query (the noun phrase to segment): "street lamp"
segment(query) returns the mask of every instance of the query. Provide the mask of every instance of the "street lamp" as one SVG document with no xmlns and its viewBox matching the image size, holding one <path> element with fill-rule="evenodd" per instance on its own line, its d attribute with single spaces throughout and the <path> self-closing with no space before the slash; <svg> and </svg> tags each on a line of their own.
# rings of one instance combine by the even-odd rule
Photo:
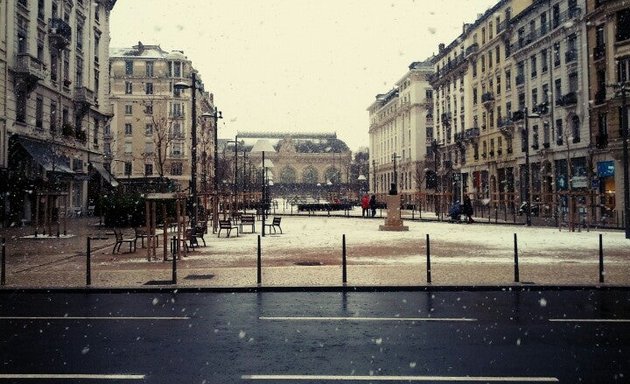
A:
<svg viewBox="0 0 630 384">
<path fill-rule="evenodd" d="M 220 112 L 215 104 L 214 113 L 204 113 L 203 116 L 205 117 L 212 118 L 214 123 L 213 142 L 214 140 L 214 155 L 213 159 L 214 163 L 214 170 L 213 185 L 214 189 L 213 210 L 213 233 L 215 233 L 217 229 L 218 223 L 218 190 L 219 192 L 218 180 L 218 120 L 223 118 L 221 110 Z"/>
<path fill-rule="evenodd" d="M 262 226 L 262 236 L 265 237 L 265 214 L 266 192 L 267 187 L 266 178 L 266 171 L 267 165 L 271 165 L 269 161 L 265 162 L 265 152 L 275 152 L 274 148 L 269 141 L 264 139 L 259 139 L 254 145 L 251 150 L 252 154 L 258 152 L 262 153 L 261 171 L 262 189 L 261 204 Z"/>
<path fill-rule="evenodd" d="M 615 89 L 618 94 L 621 94 L 622 100 L 622 104 L 620 120 L 620 127 L 622 142 L 622 149 L 624 197 L 624 209 L 625 235 L 626 239 L 630 239 L 630 192 L 629 169 L 629 163 L 628 142 L 629 140 L 628 115 L 626 95 L 630 90 L 630 82 L 622 82 L 624 83 L 606 85 Z"/>
<path fill-rule="evenodd" d="M 528 120 L 531 118 L 538 118 L 541 116 L 537 114 L 528 115 L 528 108 L 525 106 L 523 110 L 524 127 L 524 131 L 525 161 L 525 178 L 524 182 L 525 186 L 525 201 L 527 202 L 526 213 L 526 225 L 531 227 L 531 198 L 530 194 L 529 181 L 530 161 L 529 156 L 529 129 Z"/>
<path fill-rule="evenodd" d="M 198 201 L 197 192 L 197 132 L 196 99 L 196 90 L 203 91 L 203 85 L 201 82 L 197 83 L 197 76 L 195 71 L 191 71 L 191 85 L 183 82 L 178 82 L 173 85 L 174 89 L 181 90 L 188 89 L 192 89 L 191 96 L 191 138 L 192 142 L 191 147 L 191 177 L 189 187 L 192 201 L 191 206 L 191 228 L 195 231 L 197 220 L 197 205 Z M 205 116 L 206 114 L 201 115 Z"/>
</svg>

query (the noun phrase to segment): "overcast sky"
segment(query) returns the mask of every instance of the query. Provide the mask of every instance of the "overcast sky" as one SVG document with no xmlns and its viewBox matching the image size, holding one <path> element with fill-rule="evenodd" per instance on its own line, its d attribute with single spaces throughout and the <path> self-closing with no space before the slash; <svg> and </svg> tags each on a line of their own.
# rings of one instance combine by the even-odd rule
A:
<svg viewBox="0 0 630 384">
<path fill-rule="evenodd" d="M 406 73 L 409 63 L 423 60 L 435 53 L 440 42 L 449 43 L 461 33 L 463 22 L 474 22 L 477 14 L 485 12 L 497 0 L 398 0 L 394 1 L 358 0 L 118 0 L 111 14 L 111 47 L 129 47 L 140 41 L 144 44 L 158 44 L 165 50 L 183 50 L 199 71 L 207 89 L 214 94 L 216 104 L 225 116 L 219 126 L 219 138 L 232 137 L 240 131 L 334 132 L 354 150 L 368 145 L 368 115 L 366 110 L 377 94 L 387 92 Z"/>
</svg>

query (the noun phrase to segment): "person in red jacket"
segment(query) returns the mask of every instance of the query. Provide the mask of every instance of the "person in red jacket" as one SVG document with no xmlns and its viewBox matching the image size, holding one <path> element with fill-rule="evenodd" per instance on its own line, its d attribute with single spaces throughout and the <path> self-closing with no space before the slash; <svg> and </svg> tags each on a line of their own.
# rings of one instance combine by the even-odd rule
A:
<svg viewBox="0 0 630 384">
<path fill-rule="evenodd" d="M 369 217 L 368 213 L 369 205 L 369 198 L 367 194 L 366 194 L 362 197 L 361 201 L 362 215 L 362 217 Z"/>
</svg>

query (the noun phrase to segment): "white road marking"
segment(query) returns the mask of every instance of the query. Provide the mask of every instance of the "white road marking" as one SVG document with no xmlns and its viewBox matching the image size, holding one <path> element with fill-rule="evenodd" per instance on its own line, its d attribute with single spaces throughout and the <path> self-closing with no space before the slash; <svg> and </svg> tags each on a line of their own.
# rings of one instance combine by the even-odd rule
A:
<svg viewBox="0 0 630 384">
<path fill-rule="evenodd" d="M 616 323 L 629 323 L 630 319 L 555 319 L 551 318 L 553 319 L 549 319 L 549 321 L 554 322 L 586 322 L 597 323 L 601 322 Z"/>
<path fill-rule="evenodd" d="M 451 321 L 460 322 L 472 322 L 477 321 L 477 319 L 471 318 L 438 318 L 428 317 L 424 318 L 416 317 L 328 317 L 324 316 L 320 317 L 310 316 L 277 317 L 261 316 L 259 320 L 284 321 L 381 321 L 404 322 L 415 322 L 413 321 L 422 322 L 436 321 L 447 322 Z"/>
<path fill-rule="evenodd" d="M 149 316 L 145 317 L 133 316 L 47 316 L 7 316 L 5 317 L 0 317 L 0 320 L 187 320 L 192 319 L 189 317 L 165 317 Z"/>
<path fill-rule="evenodd" d="M 0 374 L 0 380 L 17 379 L 35 379 L 44 380 L 48 379 L 85 380 L 145 380 L 145 375 L 139 374 Z"/>
<path fill-rule="evenodd" d="M 478 377 L 472 376 L 345 376 L 323 375 L 244 375 L 240 377 L 244 380 L 314 380 L 337 381 L 369 381 L 373 382 L 380 381 L 406 381 L 410 382 L 414 381 L 419 382 L 428 381 L 437 382 L 435 381 L 452 382 L 560 382 L 556 377 L 518 377 L 508 376 L 504 377 L 498 376 L 497 377 L 483 376 Z"/>
</svg>

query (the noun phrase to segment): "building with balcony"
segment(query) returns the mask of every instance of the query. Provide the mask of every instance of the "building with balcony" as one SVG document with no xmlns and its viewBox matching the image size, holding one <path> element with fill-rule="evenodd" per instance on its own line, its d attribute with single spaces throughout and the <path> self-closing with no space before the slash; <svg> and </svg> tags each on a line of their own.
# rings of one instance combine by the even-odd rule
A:
<svg viewBox="0 0 630 384">
<path fill-rule="evenodd" d="M 513 123 L 517 161 L 518 177 L 515 181 L 515 191 L 522 202 L 528 189 L 533 200 L 542 202 L 544 207 L 551 207 L 542 214 L 554 216 L 574 209 L 577 201 L 567 196 L 579 192 L 587 192 L 591 184 L 586 181 L 590 174 L 590 151 L 587 61 L 588 55 L 584 15 L 585 5 L 583 0 L 569 0 L 556 2 L 536 1 L 511 21 L 511 57 L 516 76 L 523 79 L 512 93 L 512 110 L 511 119 Z M 530 164 L 528 178 L 525 169 L 528 160 Z"/>
<path fill-rule="evenodd" d="M 590 138 L 592 145 L 591 170 L 593 174 L 594 189 L 597 193 L 597 219 L 601 221 L 605 217 L 619 224 L 628 219 L 623 217 L 624 198 L 623 181 L 622 125 L 624 98 L 621 85 L 625 85 L 626 90 L 630 90 L 630 4 L 616 1 L 587 0 L 585 17 L 588 39 L 588 57 L 590 124 Z M 626 93 L 626 102 L 630 101 L 630 93 Z"/>
<path fill-rule="evenodd" d="M 49 1 L 18 0 L 0 3 L 0 16 L 3 27 L 0 32 L 1 99 L 3 107 L 0 122 L 0 166 L 4 182 L 1 187 L 3 224 L 31 222 L 44 201 L 50 215 L 85 212 L 91 198 L 88 180 L 95 174 L 96 180 L 100 178 L 97 168 L 102 170 L 103 129 L 112 115 L 108 99 L 108 68 L 109 16 L 116 0 L 53 0 Z"/>
<path fill-rule="evenodd" d="M 430 61 L 410 63 L 408 70 L 389 92 L 377 95 L 375 101 L 368 107 L 369 117 L 369 138 L 371 190 L 380 199 L 389 192 L 393 183 L 397 183 L 397 192 L 402 195 L 402 202 L 414 201 L 414 195 L 425 192 L 429 165 L 426 161 L 427 149 L 433 139 L 433 92 L 429 83 L 429 77 L 434 73 Z"/>
<path fill-rule="evenodd" d="M 433 59 L 437 77 L 433 77 L 431 83 L 434 88 L 434 108 L 436 112 L 435 138 L 427 159 L 436 159 L 435 167 L 437 175 L 436 191 L 442 202 L 442 211 L 451 201 L 462 200 L 463 194 L 468 194 L 479 200 L 487 201 L 513 193 L 514 166 L 513 127 L 510 118 L 512 107 L 510 98 L 516 82 L 511 62 L 510 27 L 513 18 L 531 4 L 531 0 L 501 0 L 471 23 L 464 24 L 462 32 L 450 45 L 440 44 L 438 53 Z"/>
<path fill-rule="evenodd" d="M 120 182 L 135 190 L 148 191 L 164 189 L 184 190 L 188 188 L 191 177 L 192 114 L 192 88 L 181 90 L 173 86 L 182 82 L 192 86 L 193 63 L 180 51 L 165 51 L 157 45 L 145 45 L 140 42 L 129 48 L 111 48 L 110 53 L 110 76 L 111 100 L 114 116 L 106 132 L 105 145 L 105 155 L 107 167 Z M 197 137 L 197 159 L 200 176 L 197 180 L 200 185 L 199 191 L 206 190 L 214 174 L 213 160 L 214 136 L 213 118 L 204 119 L 202 114 L 214 112 L 213 95 L 204 90 L 199 74 L 197 74 L 196 95 Z"/>
</svg>

